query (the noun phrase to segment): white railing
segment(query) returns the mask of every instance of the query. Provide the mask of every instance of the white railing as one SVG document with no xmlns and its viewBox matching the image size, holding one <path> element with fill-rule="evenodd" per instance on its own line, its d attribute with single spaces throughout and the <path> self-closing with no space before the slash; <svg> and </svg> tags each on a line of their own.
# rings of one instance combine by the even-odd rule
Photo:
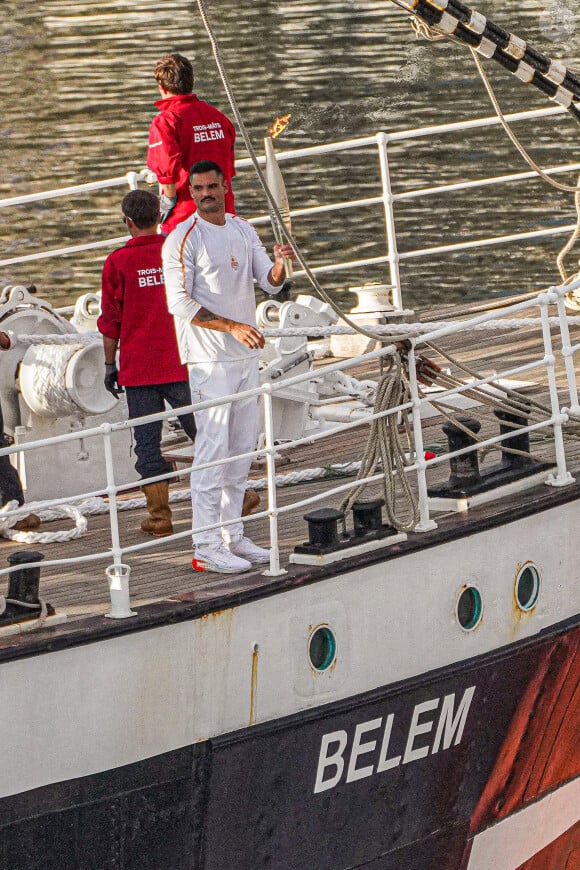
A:
<svg viewBox="0 0 580 870">
<path fill-rule="evenodd" d="M 422 394 L 415 373 L 415 351 L 418 344 L 438 341 L 446 336 L 488 328 L 491 324 L 539 309 L 538 323 L 542 326 L 543 356 L 489 376 L 476 379 L 437 394 L 437 402 L 480 386 L 533 371 L 545 370 L 551 411 L 543 420 L 518 429 L 518 433 L 552 429 L 555 447 L 555 473 L 545 482 L 564 487 L 572 481 L 566 463 L 563 430 L 572 413 L 578 414 L 578 399 L 573 359 L 580 345 L 571 345 L 568 330 L 568 322 L 562 300 L 569 287 L 551 288 L 534 299 L 507 307 L 499 313 L 488 313 L 464 322 L 433 328 L 411 339 L 409 361 L 411 399 L 406 405 L 388 409 L 335 427 L 330 431 L 310 432 L 307 436 L 285 443 L 274 443 L 272 401 L 277 392 L 321 376 L 321 369 L 288 378 L 279 383 L 271 382 L 257 389 L 226 397 L 219 401 L 198 403 L 190 407 L 193 411 L 254 396 L 263 396 L 265 425 L 265 446 L 244 455 L 253 458 L 266 454 L 268 506 L 266 510 L 245 518 L 246 524 L 268 517 L 271 557 L 267 576 L 277 576 L 286 572 L 280 562 L 279 526 L 285 515 L 347 492 L 353 485 L 352 481 L 329 487 L 324 491 L 284 506 L 278 506 L 275 467 L 275 459 L 279 454 L 364 425 L 381 416 L 397 414 L 404 410 L 412 411 L 415 462 L 405 467 L 405 473 L 416 475 L 419 500 L 419 521 L 414 530 L 419 532 L 434 527 L 427 495 L 427 470 L 460 454 L 498 445 L 514 433 L 495 435 L 458 451 L 445 453 L 428 460 L 424 459 L 424 446 L 420 412 L 423 405 L 429 402 L 429 396 Z M 133 488 L 134 484 L 116 485 L 111 440 L 115 432 L 132 427 L 146 421 L 162 420 L 175 415 L 173 410 L 146 417 L 114 423 L 1 449 L 0 456 L 81 439 L 102 437 L 105 447 L 106 469 L 106 493 L 108 497 L 110 548 L 72 558 L 48 560 L 38 564 L 44 569 L 98 561 L 113 561 L 107 568 L 111 598 L 111 617 L 124 618 L 131 615 L 126 556 L 160 547 L 169 542 L 190 538 L 191 531 L 177 533 L 169 537 L 126 546 L 122 543 L 118 520 L 118 494 Z M 570 406 L 563 407 L 557 392 L 555 372 L 557 357 L 550 328 L 555 322 L 559 327 L 557 345 L 565 366 Z M 324 367 L 325 372 L 337 371 L 380 358 L 393 350 L 387 347 Z M 238 456 L 197 466 L 195 470 L 235 462 Z M 175 477 L 175 471 L 152 478 L 149 482 Z M 0 569 L 0 577 L 23 567 Z M 98 494 L 93 492 L 80 495 L 73 500 L 78 501 Z M 378 472 L 367 482 L 379 482 L 384 476 Z M 57 506 L 72 499 L 59 498 L 50 503 Z M 547 317 L 550 306 L 556 309 L 556 319 Z M 193 531 L 201 531 L 219 527 L 214 523 Z"/>
<path fill-rule="evenodd" d="M 496 116 L 388 133 L 379 132 L 374 135 L 323 145 L 277 152 L 278 162 L 299 161 L 315 156 L 324 156 L 339 152 L 376 148 L 381 174 L 381 189 L 376 196 L 335 202 L 306 208 L 292 208 L 291 217 L 296 218 L 383 205 L 386 254 L 341 262 L 332 262 L 312 268 L 313 273 L 329 273 L 359 269 L 363 267 L 384 264 L 388 265 L 393 304 L 400 310 L 403 306 L 399 265 L 400 261 L 441 254 L 452 254 L 467 250 L 520 241 L 530 241 L 571 233 L 575 228 L 574 224 L 546 227 L 513 234 L 471 239 L 452 244 L 421 248 L 398 252 L 395 219 L 395 204 L 426 197 L 525 181 L 538 176 L 533 172 L 522 172 L 394 193 L 391 188 L 389 154 L 393 145 L 414 139 L 434 137 L 483 128 L 497 126 L 500 122 Z M 151 174 L 147 169 L 107 180 L 71 186 L 57 190 L 31 194 L 0 200 L 0 209 L 63 196 L 83 195 L 90 191 L 127 184 L 133 188 L 142 180 L 151 181 Z M 99 249 L 113 248 L 125 242 L 126 236 L 67 246 L 47 251 L 0 259 L 0 267 Z M 566 114 L 561 106 L 506 115 L 509 124 Z M 580 170 L 580 162 L 545 168 L 545 173 L 552 175 Z M 258 225 L 268 223 L 270 219 L 266 213 L 250 218 L 250 222 Z M 241 171 L 252 167 L 250 158 L 236 160 L 236 168 Z M 305 273 L 297 269 L 295 274 L 298 278 Z M 264 165 L 266 157 L 260 156 L 259 162 Z"/>
</svg>

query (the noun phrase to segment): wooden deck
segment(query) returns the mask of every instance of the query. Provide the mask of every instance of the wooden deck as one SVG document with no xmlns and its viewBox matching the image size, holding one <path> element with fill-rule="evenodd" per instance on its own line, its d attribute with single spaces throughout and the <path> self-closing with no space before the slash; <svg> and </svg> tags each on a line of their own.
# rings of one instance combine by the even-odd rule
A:
<svg viewBox="0 0 580 870">
<path fill-rule="evenodd" d="M 157 538 L 153 550 L 129 555 L 125 560 L 131 567 L 131 604 L 135 607 L 190 592 L 205 598 L 222 597 L 232 585 L 231 577 L 214 574 L 197 574 L 191 569 L 190 504 L 187 498 L 172 505 L 175 531 L 184 533 L 184 538 L 169 542 Z M 82 616 L 104 613 L 109 609 L 108 586 L 104 568 L 113 560 L 109 557 L 101 561 L 59 568 L 43 567 L 41 578 L 41 596 L 72 621 Z M 541 332 L 524 327 L 506 334 L 478 333 L 477 343 L 470 335 L 456 336 L 442 343 L 446 351 L 461 358 L 463 363 L 485 374 L 525 362 L 533 351 L 538 358 L 541 344 Z M 277 469 L 279 474 L 361 459 L 370 427 L 361 427 L 281 454 Z M 46 560 L 77 557 L 90 552 L 106 550 L 109 545 L 108 515 L 89 517 L 88 531 L 81 539 L 59 544 L 17 544 L 0 538 L 0 554 L 3 563 L 12 552 L 26 549 L 42 551 Z M 302 509 L 286 515 L 280 519 L 282 565 L 285 565 L 295 545 L 307 539 L 308 533 Z M 119 513 L 121 541 L 126 546 L 149 540 L 138 527 L 145 514 L 144 510 L 132 510 Z M 285 505 L 325 491 L 328 481 L 314 481 L 278 489 L 279 505 Z M 447 444 L 441 429 L 442 419 L 438 416 L 427 423 L 424 436 L 426 447 Z M 247 523 L 247 534 L 260 544 L 268 544 L 268 519 L 263 518 Z M 537 458 L 553 459 L 553 444 L 543 437 L 532 441 L 532 451 Z M 441 308 L 423 313 L 422 319 L 455 318 L 462 312 L 456 307 Z M 567 439 L 567 455 L 572 464 L 580 459 L 580 437 Z M 429 475 L 429 483 L 448 477 L 448 466 L 441 465 Z M 527 395 L 544 402 L 548 399 L 545 384 L 531 390 Z M 342 498 L 335 496 L 313 505 L 310 509 L 330 505 L 337 507 Z M 378 377 L 378 367 L 369 367 L 355 373 L 360 377 Z M 270 579 L 252 571 L 252 582 L 269 583 Z M 44 529 L 67 527 L 67 521 L 42 525 Z M 498 431 L 492 414 L 490 422 L 485 424 L 484 431 Z M 185 477 L 171 489 L 187 490 L 188 481 Z M 251 477 L 258 478 L 265 475 L 264 468 L 255 467 Z M 499 453 L 495 451 L 483 461 L 490 463 L 498 461 Z M 562 371 L 558 375 L 559 388 L 566 387 Z M 265 507 L 267 495 L 263 492 L 261 509 Z M 577 330 L 572 332 L 572 340 L 579 340 Z M 369 490 L 369 495 L 379 492 L 376 487 Z M 449 365 L 443 360 L 437 360 L 441 366 Z"/>
</svg>

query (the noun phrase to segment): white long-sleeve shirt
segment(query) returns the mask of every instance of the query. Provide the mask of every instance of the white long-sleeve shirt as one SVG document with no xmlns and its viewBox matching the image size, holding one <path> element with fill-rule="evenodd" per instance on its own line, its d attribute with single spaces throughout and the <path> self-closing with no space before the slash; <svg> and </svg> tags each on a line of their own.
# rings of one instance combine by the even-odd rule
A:
<svg viewBox="0 0 580 870">
<path fill-rule="evenodd" d="M 175 227 L 163 245 L 163 269 L 169 310 L 174 317 L 181 360 L 186 363 L 227 362 L 259 355 L 259 350 L 248 348 L 229 334 L 194 325 L 192 319 L 202 307 L 222 317 L 256 326 L 254 278 L 264 291 L 273 294 L 279 292 L 280 286 L 272 285 L 267 278 L 273 264 L 253 227 L 241 218 L 227 214 L 224 226 L 214 225 L 195 214 Z"/>
</svg>

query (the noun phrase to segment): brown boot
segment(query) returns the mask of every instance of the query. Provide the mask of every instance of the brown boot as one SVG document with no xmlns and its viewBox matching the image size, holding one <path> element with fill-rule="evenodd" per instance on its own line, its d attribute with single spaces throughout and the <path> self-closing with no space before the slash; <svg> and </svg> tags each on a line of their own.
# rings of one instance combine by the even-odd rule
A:
<svg viewBox="0 0 580 870">
<path fill-rule="evenodd" d="M 15 523 L 12 530 L 26 532 L 33 531 L 39 528 L 41 521 L 39 517 L 35 514 L 31 513 Z"/>
<path fill-rule="evenodd" d="M 246 489 L 244 496 L 241 515 L 246 516 L 252 513 L 258 506 L 261 500 L 259 495 L 254 489 Z"/>
<path fill-rule="evenodd" d="M 173 528 L 171 518 L 171 511 L 169 507 L 169 486 L 167 481 L 161 481 L 156 483 L 145 485 L 142 488 L 147 500 L 147 507 L 150 517 L 144 520 L 141 524 L 141 530 L 147 534 L 159 537 L 167 536 L 173 534 Z"/>
</svg>

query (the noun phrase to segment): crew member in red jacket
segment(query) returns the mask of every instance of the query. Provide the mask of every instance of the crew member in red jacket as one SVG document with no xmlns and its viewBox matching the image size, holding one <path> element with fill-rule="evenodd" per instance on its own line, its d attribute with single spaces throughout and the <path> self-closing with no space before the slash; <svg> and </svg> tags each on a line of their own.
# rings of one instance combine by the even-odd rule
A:
<svg viewBox="0 0 580 870">
<path fill-rule="evenodd" d="M 233 214 L 235 210 L 231 181 L 235 174 L 234 157 L 235 128 L 227 116 L 192 93 L 194 81 L 192 63 L 179 53 L 163 56 L 156 64 L 154 75 L 162 98 L 155 103 L 160 111 L 150 126 L 147 165 L 156 175 L 161 188 L 161 231 L 166 234 L 195 211 L 196 207 L 190 193 L 189 172 L 192 165 L 201 160 L 211 160 L 222 168 L 228 191 L 226 195 L 226 211 Z"/>
<path fill-rule="evenodd" d="M 133 190 L 125 196 L 121 205 L 125 223 L 132 237 L 123 248 L 117 249 L 106 258 L 102 273 L 102 313 L 98 320 L 98 328 L 103 336 L 106 369 L 105 386 L 116 397 L 125 386 L 130 419 L 165 410 L 165 401 L 175 409 L 192 404 L 187 367 L 180 362 L 173 318 L 168 311 L 162 269 L 161 250 L 165 237 L 157 232 L 159 220 L 159 198 L 147 190 Z M 136 469 L 143 479 L 170 472 L 171 467 L 161 454 L 162 421 L 135 426 Z M 141 523 L 142 531 L 155 536 L 166 536 L 173 532 L 169 502 L 168 480 L 143 485 L 150 517 Z M 179 415 L 182 427 L 191 440 L 195 440 L 196 428 L 192 412 Z M 119 371 L 116 364 L 116 354 L 120 343 Z"/>
</svg>

